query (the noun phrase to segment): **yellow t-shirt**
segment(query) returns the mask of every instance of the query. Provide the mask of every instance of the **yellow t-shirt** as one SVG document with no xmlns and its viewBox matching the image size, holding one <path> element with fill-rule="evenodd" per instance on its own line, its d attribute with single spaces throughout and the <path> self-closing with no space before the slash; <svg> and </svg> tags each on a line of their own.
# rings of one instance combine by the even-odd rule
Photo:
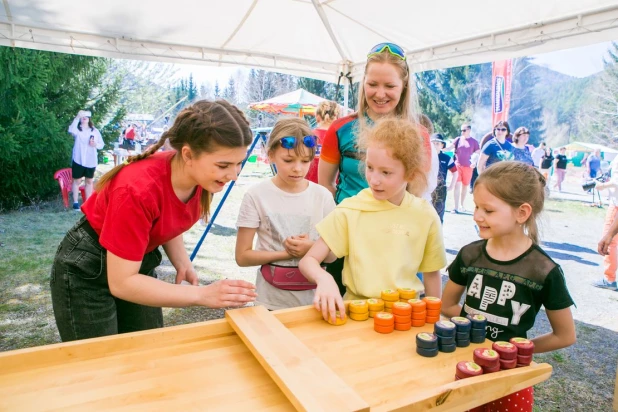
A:
<svg viewBox="0 0 618 412">
<path fill-rule="evenodd" d="M 365 189 L 357 195 L 343 201 L 316 226 L 317 231 L 333 253 L 338 257 L 344 257 L 343 282 L 347 287 L 346 299 L 367 298 L 379 298 L 381 290 L 408 287 L 424 292 L 424 284 L 416 277 L 417 272 L 430 272 L 442 269 L 447 263 L 440 220 L 432 205 L 425 200 L 406 193 L 401 205 L 397 206 L 387 201 L 379 201 L 374 198 L 370 189 Z"/>
</svg>

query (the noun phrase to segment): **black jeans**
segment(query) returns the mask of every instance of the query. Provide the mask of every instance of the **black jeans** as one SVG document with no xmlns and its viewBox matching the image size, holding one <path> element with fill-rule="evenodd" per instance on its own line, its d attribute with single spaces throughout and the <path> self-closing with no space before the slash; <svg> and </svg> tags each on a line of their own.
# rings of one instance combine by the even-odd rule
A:
<svg viewBox="0 0 618 412">
<path fill-rule="evenodd" d="M 50 281 L 53 309 L 62 342 L 104 336 L 163 327 L 162 309 L 128 302 L 113 296 L 108 287 L 106 259 L 107 252 L 99 243 L 97 234 L 83 216 L 68 232 L 58 247 L 52 268 Z M 161 252 L 157 249 L 144 255 L 139 273 L 156 278 L 155 268 L 161 263 Z"/>
</svg>

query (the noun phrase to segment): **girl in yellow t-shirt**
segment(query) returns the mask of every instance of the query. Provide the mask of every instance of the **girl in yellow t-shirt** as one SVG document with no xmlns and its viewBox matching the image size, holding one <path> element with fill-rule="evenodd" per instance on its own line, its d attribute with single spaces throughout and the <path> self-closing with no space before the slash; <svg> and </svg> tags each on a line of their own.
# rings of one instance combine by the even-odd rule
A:
<svg viewBox="0 0 618 412">
<path fill-rule="evenodd" d="M 369 188 L 341 202 L 316 228 L 320 237 L 300 262 L 299 266 L 303 274 L 318 285 L 313 302 L 326 319 L 335 320 L 337 310 L 345 317 L 344 302 L 331 275 L 320 267 L 321 262 L 344 257 L 343 282 L 346 287 L 345 299 L 372 298 L 380 297 L 381 290 L 411 287 L 430 296 L 441 296 L 440 269 L 447 265 L 439 217 L 429 202 L 410 193 L 422 193 L 427 184 L 425 172 L 427 159 L 423 147 L 423 138 L 415 125 L 407 120 L 386 117 L 364 133 L 359 140 L 359 148 L 365 155 L 365 173 Z M 424 273 L 424 282 L 420 281 L 416 275 L 419 271 Z"/>
</svg>

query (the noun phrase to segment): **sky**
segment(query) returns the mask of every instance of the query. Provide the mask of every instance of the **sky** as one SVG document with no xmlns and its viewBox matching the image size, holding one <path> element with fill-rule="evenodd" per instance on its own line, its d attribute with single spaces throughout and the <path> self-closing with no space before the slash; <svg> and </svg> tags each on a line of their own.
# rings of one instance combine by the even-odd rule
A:
<svg viewBox="0 0 618 412">
<path fill-rule="evenodd" d="M 606 54 L 607 50 L 611 47 L 611 42 L 607 42 L 597 44 L 536 55 L 532 56 L 537 64 L 542 65 L 559 72 L 576 77 L 585 77 L 603 70 L 603 58 Z M 239 70 L 248 70 L 240 67 L 215 67 L 195 65 L 185 65 L 177 64 L 178 71 L 177 74 L 178 78 L 187 77 L 192 73 L 197 84 L 207 83 L 209 82 L 214 85 L 217 80 L 222 90 L 227 83 L 230 76 Z"/>
<path fill-rule="evenodd" d="M 603 58 L 606 54 L 607 50 L 611 48 L 611 42 L 607 42 L 581 47 L 562 50 L 533 56 L 537 64 L 542 65 L 559 72 L 576 77 L 586 77 L 603 70 Z"/>
</svg>

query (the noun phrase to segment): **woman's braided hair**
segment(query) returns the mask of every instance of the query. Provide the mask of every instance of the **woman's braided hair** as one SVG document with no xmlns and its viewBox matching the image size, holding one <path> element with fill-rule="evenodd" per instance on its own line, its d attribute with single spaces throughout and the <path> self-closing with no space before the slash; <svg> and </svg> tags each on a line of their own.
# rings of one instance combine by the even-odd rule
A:
<svg viewBox="0 0 618 412">
<path fill-rule="evenodd" d="M 232 148 L 237 147 L 245 147 L 251 144 L 252 134 L 248 121 L 244 115 L 238 108 L 224 100 L 211 101 L 201 100 L 186 108 L 179 113 L 170 129 L 164 132 L 158 142 L 143 153 L 128 157 L 125 162 L 115 167 L 100 178 L 96 185 L 96 190 L 101 191 L 114 177 L 121 170 L 127 165 L 146 158 L 158 151 L 168 138 L 171 147 L 177 151 L 174 157 L 179 157 L 181 150 L 186 144 L 197 157 L 204 152 L 213 152 L 218 147 Z M 204 190 L 200 201 L 201 205 L 201 217 L 207 217 L 209 210 L 210 202 L 212 197 L 210 193 Z"/>
</svg>

